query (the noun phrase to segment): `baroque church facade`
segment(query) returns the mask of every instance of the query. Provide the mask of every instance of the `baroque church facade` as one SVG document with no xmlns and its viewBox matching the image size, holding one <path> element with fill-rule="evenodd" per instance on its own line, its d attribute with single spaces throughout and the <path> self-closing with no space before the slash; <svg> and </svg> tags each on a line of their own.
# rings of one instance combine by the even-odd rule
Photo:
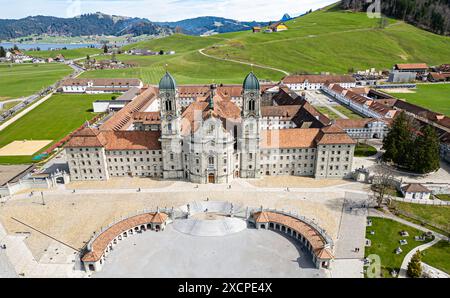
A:
<svg viewBox="0 0 450 298">
<path fill-rule="evenodd" d="M 237 178 L 256 178 L 279 175 L 312 176 L 318 178 L 341 178 L 350 175 L 355 143 L 349 136 L 325 116 L 317 111 L 305 100 L 294 98 L 280 90 L 277 96 L 289 98 L 267 105 L 262 105 L 262 86 L 252 71 L 245 79 L 242 86 L 177 86 L 175 79 L 167 72 L 161 80 L 158 87 L 148 87 L 134 101 L 96 128 L 88 127 L 76 133 L 66 145 L 65 150 L 72 180 L 107 180 L 112 177 L 137 176 L 190 181 L 194 183 L 228 183 Z M 189 98 L 189 104 L 183 104 Z"/>
</svg>

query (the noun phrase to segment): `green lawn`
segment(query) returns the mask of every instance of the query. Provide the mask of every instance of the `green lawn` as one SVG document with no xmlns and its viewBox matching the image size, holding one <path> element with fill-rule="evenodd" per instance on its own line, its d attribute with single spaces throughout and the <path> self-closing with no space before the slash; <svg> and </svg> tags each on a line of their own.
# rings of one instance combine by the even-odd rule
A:
<svg viewBox="0 0 450 298">
<path fill-rule="evenodd" d="M 450 206 L 438 206 L 417 204 L 411 203 L 397 202 L 393 202 L 393 207 L 398 210 L 405 212 L 413 216 L 430 225 L 434 225 L 438 228 L 444 229 L 450 233 Z M 443 233 L 443 231 L 439 231 L 437 232 Z"/>
<path fill-rule="evenodd" d="M 437 198 L 444 201 L 450 201 L 450 194 L 439 194 L 441 195 L 437 195 Z"/>
<path fill-rule="evenodd" d="M 25 53 L 33 57 L 42 58 L 54 58 L 58 55 L 60 54 L 64 55 L 65 59 L 68 60 L 85 57 L 88 55 L 100 54 L 104 52 L 100 49 L 92 48 L 79 48 L 77 49 L 60 50 L 56 51 L 26 51 Z"/>
<path fill-rule="evenodd" d="M 419 236 L 423 234 L 423 232 L 389 219 L 375 218 L 370 218 L 372 221 L 372 226 L 366 228 L 366 238 L 371 240 L 371 247 L 366 247 L 365 252 L 366 257 L 372 254 L 378 255 L 381 260 L 381 272 L 383 278 L 392 277 L 390 273 L 393 268 L 398 272 L 402 262 L 407 253 L 416 247 L 427 242 L 419 242 L 414 240 L 414 236 Z M 401 231 L 407 231 L 410 237 L 402 237 L 400 234 Z M 406 239 L 409 244 L 401 246 L 399 242 L 402 239 Z M 401 254 L 397 255 L 395 251 L 399 246 L 403 251 Z M 375 235 L 370 234 L 371 231 L 375 231 Z"/>
<path fill-rule="evenodd" d="M 315 106 L 314 108 L 320 112 L 325 115 L 330 119 L 332 120 L 341 119 L 341 117 L 325 106 Z"/>
<path fill-rule="evenodd" d="M 112 95 L 63 95 L 59 94 L 54 96 L 2 131 L 0 133 L 0 148 L 16 140 L 49 140 L 58 141 L 74 130 L 79 127 L 87 120 L 92 119 L 95 115 L 92 111 L 92 102 L 103 99 L 110 99 Z M 28 163 L 32 161 L 32 156 L 26 157 L 0 157 L 0 164 L 7 164 Z"/>
<path fill-rule="evenodd" d="M 377 149 L 374 147 L 363 143 L 359 143 L 356 147 L 355 152 L 355 156 L 358 157 L 366 157 L 375 155 L 377 153 Z"/>
<path fill-rule="evenodd" d="M 390 19 L 388 28 L 378 29 L 378 19 L 369 19 L 365 13 L 353 13 L 324 9 L 287 22 L 289 30 L 273 34 L 253 33 L 249 31 L 220 34 L 208 37 L 187 36 L 178 34 L 169 37 L 145 41 L 127 46 L 123 49 L 143 48 L 155 51 L 163 50 L 167 51 L 174 50 L 177 54 L 153 57 L 125 57 L 120 55 L 119 59 L 123 61 L 135 61 L 140 67 L 123 70 L 102 70 L 85 73 L 82 77 L 124 77 L 128 76 L 139 77 L 147 83 L 157 83 L 164 71 L 166 63 L 180 84 L 193 83 L 240 83 L 252 67 L 226 61 L 221 61 L 203 56 L 198 51 L 205 48 L 205 53 L 221 58 L 237 60 L 282 69 L 292 73 L 297 72 L 316 72 L 347 73 L 350 69 L 359 70 L 374 67 L 378 69 L 390 69 L 395 63 L 424 62 L 433 65 L 447 62 L 450 55 L 450 38 L 433 34 L 402 22 Z M 279 81 L 285 74 L 275 71 L 254 68 L 260 79 L 265 79 Z M 359 117 L 351 113 L 351 117 Z"/>
<path fill-rule="evenodd" d="M 422 261 L 427 264 L 443 271 L 450 275 L 450 243 L 447 241 L 439 241 L 438 243 L 429 248 L 422 252 L 423 256 Z"/>
<path fill-rule="evenodd" d="M 427 108 L 433 111 L 442 113 L 450 117 L 450 84 L 418 84 L 417 89 L 411 90 L 414 93 L 390 93 L 394 96 L 404 100 L 411 103 Z"/>
<path fill-rule="evenodd" d="M 334 107 L 335 109 L 342 113 L 350 119 L 360 119 L 363 117 L 361 116 L 349 109 L 343 106 L 339 105 Z"/>
<path fill-rule="evenodd" d="M 31 95 L 49 86 L 68 75 L 72 73 L 72 69 L 68 66 L 61 64 L 24 64 L 20 65 L 14 64 L 12 66 L 4 64 L 0 64 L 0 98 L 4 99 L 11 98 L 16 98 Z"/>
</svg>

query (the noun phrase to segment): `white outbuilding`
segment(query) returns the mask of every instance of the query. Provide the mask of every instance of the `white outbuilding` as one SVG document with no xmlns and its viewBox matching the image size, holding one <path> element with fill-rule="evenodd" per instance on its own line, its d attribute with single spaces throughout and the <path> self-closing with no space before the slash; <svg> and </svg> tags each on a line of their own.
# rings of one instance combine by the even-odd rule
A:
<svg viewBox="0 0 450 298">
<path fill-rule="evenodd" d="M 427 188 L 421 184 L 416 183 L 412 183 L 406 185 L 401 188 L 403 194 L 406 199 L 430 199 L 430 196 L 432 192 Z"/>
</svg>

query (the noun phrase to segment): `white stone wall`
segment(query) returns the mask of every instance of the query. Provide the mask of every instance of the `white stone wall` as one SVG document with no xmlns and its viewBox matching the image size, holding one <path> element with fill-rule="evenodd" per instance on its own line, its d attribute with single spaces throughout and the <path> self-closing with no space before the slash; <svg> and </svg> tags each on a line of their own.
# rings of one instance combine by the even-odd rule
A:
<svg viewBox="0 0 450 298">
<path fill-rule="evenodd" d="M 316 161 L 315 178 L 342 178 L 347 176 L 352 172 L 352 168 L 355 146 L 356 145 L 319 145 L 315 152 L 317 152 Z"/>
<path fill-rule="evenodd" d="M 107 163 L 106 156 L 104 148 L 99 147 L 97 148 L 66 148 L 66 152 L 67 160 L 69 166 L 70 172 L 70 177 L 71 181 L 90 180 L 109 180 L 109 174 L 107 168 Z"/>
<path fill-rule="evenodd" d="M 264 130 L 273 130 L 286 129 L 295 128 L 297 127 L 295 123 L 289 120 L 283 120 L 282 118 L 278 117 L 263 117 L 261 121 L 261 129 Z"/>
<path fill-rule="evenodd" d="M 295 91 L 308 90 L 318 90 L 322 89 L 325 84 L 323 83 L 317 83 L 305 81 L 306 82 L 300 83 L 290 83 L 286 84 L 290 89 Z M 339 85 L 344 88 L 355 88 L 356 86 L 356 82 L 349 82 L 347 83 L 336 83 Z"/>
<path fill-rule="evenodd" d="M 285 149 L 279 148 L 281 149 L 265 149 L 261 150 L 261 156 L 260 169 L 261 175 L 270 176 L 280 176 L 284 175 L 303 176 L 313 176 L 316 162 L 316 148 L 307 148 Z"/>
<path fill-rule="evenodd" d="M 203 123 L 202 127 L 189 137 L 185 138 L 183 150 L 184 178 L 194 183 L 203 184 L 213 180 L 216 183 L 230 183 L 235 175 L 236 160 L 239 160 L 234 151 L 234 137 L 228 132 L 223 129 L 222 123 L 219 119 L 210 118 Z"/>
<path fill-rule="evenodd" d="M 135 177 L 146 177 L 161 178 L 163 177 L 162 164 L 162 150 L 121 150 L 119 151 L 107 151 L 106 154 L 108 165 L 108 169 L 111 177 L 126 177 L 130 176 Z"/>
</svg>

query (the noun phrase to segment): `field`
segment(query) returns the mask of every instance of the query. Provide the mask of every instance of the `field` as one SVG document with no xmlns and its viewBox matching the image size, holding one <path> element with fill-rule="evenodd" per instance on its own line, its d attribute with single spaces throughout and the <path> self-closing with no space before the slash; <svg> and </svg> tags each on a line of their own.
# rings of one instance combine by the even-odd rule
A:
<svg viewBox="0 0 450 298">
<path fill-rule="evenodd" d="M 94 48 L 79 48 L 77 49 L 72 49 L 53 51 L 26 51 L 25 53 L 33 57 L 42 58 L 54 58 L 59 54 L 65 55 L 64 56 L 67 61 L 68 60 L 86 57 L 88 55 L 100 54 L 104 52 L 100 49 Z"/>
<path fill-rule="evenodd" d="M 0 97 L 4 100 L 11 98 L 17 98 L 31 95 L 51 85 L 71 73 L 72 71 L 70 67 L 62 64 L 39 64 L 5 65 L 0 64 Z"/>
<path fill-rule="evenodd" d="M 377 149 L 372 146 L 362 143 L 361 143 L 357 145 L 355 151 L 355 156 L 358 157 L 367 157 L 375 155 L 377 153 Z"/>
<path fill-rule="evenodd" d="M 379 29 L 379 21 L 375 19 L 369 19 L 365 13 L 356 13 L 339 11 L 335 9 L 330 9 L 317 12 L 286 22 L 290 30 L 273 34 L 244 32 L 225 34 L 218 36 L 227 39 L 214 47 L 209 47 L 206 53 L 221 57 L 226 57 L 268 65 L 286 70 L 290 72 L 319 72 L 326 71 L 338 73 L 346 73 L 350 70 L 366 69 L 372 67 L 379 69 L 390 69 L 395 63 L 416 62 L 426 62 L 432 65 L 446 62 L 450 54 L 450 38 L 436 35 L 416 28 L 402 22 L 390 19 L 387 28 Z"/>
<path fill-rule="evenodd" d="M 366 238 L 372 242 L 370 247 L 366 247 L 365 252 L 366 257 L 372 254 L 378 255 L 381 260 L 381 273 L 383 277 L 393 277 L 389 274 L 393 268 L 398 272 L 402 262 L 407 253 L 416 247 L 425 243 L 426 242 L 419 242 L 414 240 L 414 236 L 419 236 L 424 233 L 413 228 L 399 223 L 389 219 L 375 218 L 371 218 L 372 222 L 372 227 L 367 227 L 366 234 Z M 402 246 L 398 243 L 402 239 L 407 239 L 408 244 Z M 394 252 L 400 245 L 403 251 L 402 253 L 398 255 Z M 400 234 L 401 231 L 407 231 L 410 237 L 402 237 Z M 375 231 L 374 235 L 369 234 L 371 231 Z"/>
<path fill-rule="evenodd" d="M 93 100 L 110 99 L 112 95 L 55 95 L 23 117 L 0 132 L 0 148 L 16 140 L 49 140 L 58 141 L 71 132 L 83 124 L 86 120 L 90 120 L 94 115 L 91 110 Z M 29 163 L 32 161 L 32 156 L 18 157 L 7 156 L 9 157 L 0 157 L 0 164 L 6 164 Z"/>
<path fill-rule="evenodd" d="M 429 265 L 439 269 L 450 275 L 450 243 L 446 241 L 441 241 L 422 252 L 423 256 L 422 261 Z"/>
<path fill-rule="evenodd" d="M 274 67 L 291 73 L 300 72 L 319 72 L 346 73 L 350 70 L 366 69 L 372 67 L 379 69 L 390 69 L 395 63 L 424 62 L 433 65 L 447 62 L 450 52 L 450 38 L 433 34 L 396 20 L 389 19 L 387 28 L 380 29 L 378 19 L 368 19 L 366 14 L 339 11 L 335 9 L 326 9 L 286 22 L 290 30 L 271 34 L 262 33 L 253 33 L 249 31 L 220 34 L 208 37 L 196 37 L 177 34 L 169 37 L 141 42 L 124 47 L 125 50 L 133 48 L 143 48 L 155 51 L 176 51 L 176 55 L 169 55 L 153 57 L 118 57 L 123 61 L 133 61 L 139 64 L 139 68 L 126 70 L 111 70 L 88 72 L 83 77 L 115 77 L 138 76 L 148 83 L 157 83 L 163 72 L 166 65 L 180 83 L 209 83 L 213 81 L 224 83 L 241 83 L 245 74 L 251 69 L 250 65 L 244 65 L 229 61 L 223 61 L 201 55 L 198 50 L 205 49 L 205 54 L 224 59 L 232 59 L 261 66 Z M 262 79 L 278 81 L 285 75 L 281 72 L 255 67 L 256 74 Z"/>
<path fill-rule="evenodd" d="M 417 204 L 398 202 L 394 202 L 393 206 L 397 210 L 411 216 L 415 219 L 417 223 L 423 222 L 429 225 L 434 226 L 443 230 L 450 232 L 450 206 L 437 206 Z M 443 231 L 437 230 L 438 232 L 443 233 Z"/>
<path fill-rule="evenodd" d="M 315 106 L 314 108 L 320 112 L 325 115 L 330 119 L 332 120 L 341 119 L 341 117 L 325 106 Z"/>
<path fill-rule="evenodd" d="M 187 84 L 222 83 L 226 84 L 233 83 L 242 83 L 245 77 L 251 70 L 251 66 L 228 62 L 224 61 L 220 61 L 202 56 L 197 50 L 214 42 L 218 39 L 200 37 L 176 35 L 162 39 L 158 39 L 147 42 L 136 44 L 132 47 L 140 48 L 161 49 L 168 51 L 171 50 L 177 51 L 175 55 L 154 56 L 145 56 L 117 55 L 117 59 L 124 62 L 130 62 L 138 64 L 138 67 L 128 69 L 110 70 L 98 70 L 86 72 L 79 77 L 88 78 L 135 77 L 141 78 L 145 83 L 157 84 L 163 75 L 167 64 L 168 70 L 172 73 L 179 84 Z M 254 69 L 257 76 L 261 79 L 278 81 L 283 74 L 275 71 L 255 67 Z"/>
<path fill-rule="evenodd" d="M 350 119 L 361 119 L 362 117 L 356 113 L 349 109 L 341 105 L 334 107 L 337 110 L 342 113 Z"/>
<path fill-rule="evenodd" d="M 416 90 L 412 90 L 412 93 L 389 93 L 397 97 L 406 101 L 429 109 L 435 112 L 439 112 L 444 114 L 450 117 L 450 84 L 418 84 Z"/>
<path fill-rule="evenodd" d="M 437 195 L 437 198 L 444 201 L 450 201 L 450 195 L 448 194 L 440 194 L 442 195 Z"/>
</svg>

